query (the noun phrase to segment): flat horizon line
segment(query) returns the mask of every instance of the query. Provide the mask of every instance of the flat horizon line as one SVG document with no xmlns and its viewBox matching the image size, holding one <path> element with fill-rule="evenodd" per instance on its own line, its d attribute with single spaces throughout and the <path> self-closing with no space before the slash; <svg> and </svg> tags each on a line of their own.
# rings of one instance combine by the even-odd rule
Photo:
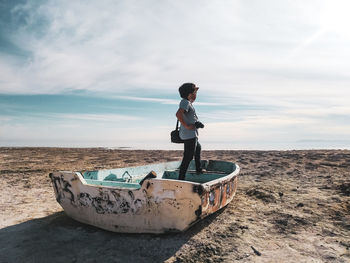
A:
<svg viewBox="0 0 350 263">
<path fill-rule="evenodd" d="M 126 150 L 139 151 L 156 151 L 154 150 L 161 151 L 183 151 L 183 149 L 144 149 L 135 147 L 115 147 L 93 146 L 89 147 L 83 146 L 73 146 L 69 147 L 65 146 L 0 146 L 0 149 L 22 149 L 26 148 L 49 149 L 94 149 L 117 150 L 123 150 L 128 151 Z M 295 148 L 297 149 L 203 149 L 202 152 L 205 151 L 262 151 L 260 152 L 267 151 L 285 151 L 283 152 L 292 151 L 350 151 L 350 148 L 311 148 L 299 149 Z"/>
</svg>

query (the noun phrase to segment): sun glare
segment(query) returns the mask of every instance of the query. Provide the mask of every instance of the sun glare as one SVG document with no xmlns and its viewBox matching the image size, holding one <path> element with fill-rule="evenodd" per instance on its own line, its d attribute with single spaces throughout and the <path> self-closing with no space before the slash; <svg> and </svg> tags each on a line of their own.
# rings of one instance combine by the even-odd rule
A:
<svg viewBox="0 0 350 263">
<path fill-rule="evenodd" d="M 340 35 L 344 37 L 350 38 L 350 29 L 349 31 L 350 19 L 349 13 L 350 7 L 350 1 L 346 0 L 334 0 L 332 1 L 325 1 L 321 14 L 321 22 L 322 26 L 328 30 L 333 31 Z"/>
</svg>

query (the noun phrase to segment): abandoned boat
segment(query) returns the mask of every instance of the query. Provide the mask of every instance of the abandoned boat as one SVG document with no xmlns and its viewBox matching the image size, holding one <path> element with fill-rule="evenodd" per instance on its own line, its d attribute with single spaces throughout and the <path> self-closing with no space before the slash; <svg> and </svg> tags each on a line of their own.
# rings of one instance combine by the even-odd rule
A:
<svg viewBox="0 0 350 263">
<path fill-rule="evenodd" d="M 237 186 L 237 177 L 240 169 L 238 165 L 231 162 L 211 160 L 202 162 L 202 167 L 206 170 L 201 174 L 196 174 L 194 161 L 191 162 L 184 181 L 178 180 L 180 162 L 171 162 L 134 167 L 121 168 L 117 169 L 80 172 L 69 172 L 65 171 L 50 173 L 51 178 L 57 201 L 63 208 L 66 214 L 75 220 L 114 232 L 141 233 L 161 233 L 185 230 L 201 219 L 215 212 L 228 204 L 234 197 Z"/>
</svg>

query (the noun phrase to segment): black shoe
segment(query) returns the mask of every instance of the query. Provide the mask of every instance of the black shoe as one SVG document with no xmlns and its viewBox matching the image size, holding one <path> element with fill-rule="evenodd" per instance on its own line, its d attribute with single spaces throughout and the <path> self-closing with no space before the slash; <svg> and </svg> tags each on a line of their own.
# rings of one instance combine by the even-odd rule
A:
<svg viewBox="0 0 350 263">
<path fill-rule="evenodd" d="M 196 170 L 196 174 L 199 175 L 199 174 L 203 174 L 205 171 L 205 170 L 201 168 L 198 170 Z"/>
</svg>

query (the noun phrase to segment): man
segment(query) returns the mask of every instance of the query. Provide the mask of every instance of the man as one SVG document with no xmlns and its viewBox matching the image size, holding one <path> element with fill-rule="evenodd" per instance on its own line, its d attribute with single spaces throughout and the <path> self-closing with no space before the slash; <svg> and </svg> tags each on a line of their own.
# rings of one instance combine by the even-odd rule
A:
<svg viewBox="0 0 350 263">
<path fill-rule="evenodd" d="M 179 132 L 180 137 L 184 142 L 184 150 L 182 162 L 180 166 L 179 180 L 185 180 L 185 176 L 189 165 L 194 156 L 195 160 L 196 170 L 197 174 L 202 173 L 201 163 L 201 146 L 198 140 L 198 128 L 204 128 L 204 125 L 199 121 L 192 103 L 196 100 L 198 88 L 195 84 L 191 83 L 185 83 L 179 87 L 179 92 L 182 99 L 180 103 L 179 108 L 176 115 L 181 124 Z"/>
</svg>

